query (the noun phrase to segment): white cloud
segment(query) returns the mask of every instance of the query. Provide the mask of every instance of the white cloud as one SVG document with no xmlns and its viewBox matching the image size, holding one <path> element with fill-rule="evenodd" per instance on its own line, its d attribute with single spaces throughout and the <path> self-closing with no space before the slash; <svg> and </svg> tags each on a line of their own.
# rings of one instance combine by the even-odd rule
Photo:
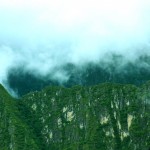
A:
<svg viewBox="0 0 150 150">
<path fill-rule="evenodd" d="M 28 70 L 34 70 L 39 73 L 45 75 L 50 71 L 63 64 L 69 62 L 77 63 L 81 64 L 90 61 L 96 61 L 103 57 L 105 53 L 112 52 L 124 55 L 126 57 L 133 58 L 139 55 L 139 48 L 149 46 L 150 25 L 150 9 L 149 11 L 150 4 L 150 0 L 72 0 L 0 0 L 0 54 L 0 72 L 2 72 L 1 78 L 2 80 L 11 65 L 17 65 L 23 62 Z M 149 53 L 148 48 L 144 53 Z"/>
</svg>

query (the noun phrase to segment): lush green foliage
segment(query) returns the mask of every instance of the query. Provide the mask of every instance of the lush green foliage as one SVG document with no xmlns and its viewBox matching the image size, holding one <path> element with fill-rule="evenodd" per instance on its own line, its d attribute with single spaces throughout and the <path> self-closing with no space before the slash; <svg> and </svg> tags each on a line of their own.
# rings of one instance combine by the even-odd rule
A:
<svg viewBox="0 0 150 150">
<path fill-rule="evenodd" d="M 33 134 L 29 129 L 26 123 L 22 120 L 22 116 L 21 116 L 19 111 L 15 100 L 10 96 L 9 95 L 1 85 L 0 86 L 0 150 L 22 150 L 20 149 L 27 150 L 37 150 L 39 149 L 36 143 L 37 142 Z"/>
<path fill-rule="evenodd" d="M 14 146 L 14 150 L 26 149 L 47 150 L 147 150 L 150 146 L 150 82 L 140 87 L 138 87 L 131 85 L 126 85 L 107 83 L 87 87 L 79 86 L 75 86 L 71 88 L 55 87 L 48 87 L 39 92 L 32 92 L 26 95 L 19 100 L 14 101 L 2 87 L 0 91 L 0 121 L 1 125 L 0 132 L 0 145 L 2 145 L 2 150 L 6 150 L 13 149 L 9 146 Z"/>
</svg>

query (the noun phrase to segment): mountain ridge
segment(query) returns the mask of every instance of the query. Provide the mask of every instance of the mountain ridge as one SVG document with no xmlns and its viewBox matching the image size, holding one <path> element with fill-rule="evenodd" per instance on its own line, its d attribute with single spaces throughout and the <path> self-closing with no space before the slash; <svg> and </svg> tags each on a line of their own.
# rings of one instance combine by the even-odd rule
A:
<svg viewBox="0 0 150 150">
<path fill-rule="evenodd" d="M 29 144 L 34 149 L 49 150 L 79 150 L 77 149 L 86 150 L 134 150 L 147 150 L 150 146 L 150 116 L 149 118 L 150 110 L 150 82 L 138 87 L 134 85 L 129 85 L 114 83 L 105 83 L 93 86 L 73 86 L 72 88 L 68 88 L 57 86 L 49 86 L 40 91 L 32 92 L 23 96 L 19 100 L 15 100 L 15 109 L 13 104 L 9 108 L 12 112 L 17 111 L 17 115 L 22 123 L 18 122 L 23 128 L 21 126 L 22 131 L 28 130 L 33 134 L 28 134 L 27 138 L 34 143 Z M 19 145 L 22 148 L 27 149 L 27 143 L 22 141 Z M 9 99 L 8 92 L 6 95 L 5 99 Z M 11 148 L 5 146 L 4 150 L 11 149 Z M 19 150 L 19 148 L 15 146 L 14 150 Z M 4 89 L 1 87 L 0 95 Z M 10 145 L 9 140 L 8 140 L 6 145 Z M 0 103 L 3 100 L 0 96 Z M 1 106 L 0 112 L 2 112 L 2 104 Z M 11 97 L 10 101 L 14 101 Z M 9 118 L 5 119 L 9 122 Z M 13 124 L 17 126 L 18 124 Z"/>
</svg>

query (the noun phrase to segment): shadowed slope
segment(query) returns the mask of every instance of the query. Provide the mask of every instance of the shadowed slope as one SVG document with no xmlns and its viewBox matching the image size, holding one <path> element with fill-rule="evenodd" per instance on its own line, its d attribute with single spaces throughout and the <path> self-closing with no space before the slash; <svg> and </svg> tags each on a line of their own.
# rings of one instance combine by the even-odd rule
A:
<svg viewBox="0 0 150 150">
<path fill-rule="evenodd" d="M 31 149 L 33 150 L 37 150 L 39 149 L 36 143 L 36 141 L 31 131 L 21 118 L 20 112 L 18 110 L 16 102 L 7 92 L 3 87 L 4 86 L 0 85 L 0 147 L 1 145 L 0 149 L 3 150 L 18 150 L 22 149 L 27 150 Z"/>
</svg>

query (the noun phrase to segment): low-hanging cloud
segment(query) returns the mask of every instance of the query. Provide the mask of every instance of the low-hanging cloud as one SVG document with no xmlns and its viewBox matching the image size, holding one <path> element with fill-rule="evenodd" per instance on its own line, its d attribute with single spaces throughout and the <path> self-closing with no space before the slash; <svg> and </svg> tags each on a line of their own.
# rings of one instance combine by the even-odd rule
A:
<svg viewBox="0 0 150 150">
<path fill-rule="evenodd" d="M 89 62 L 97 62 L 101 60 L 107 59 L 107 53 L 113 53 L 124 56 L 124 59 L 133 60 L 141 55 L 145 54 L 149 55 L 150 53 L 149 47 L 150 33 L 150 9 L 150 0 L 73 0 L 54 0 L 56 1 L 48 0 L 0 0 L 0 82 L 6 79 L 7 73 L 10 68 L 22 65 L 25 70 L 31 71 L 44 76 L 48 74 L 52 71 L 55 72 L 55 76 L 60 78 L 66 74 L 56 69 L 67 63 L 73 63 L 79 65 Z"/>
</svg>

